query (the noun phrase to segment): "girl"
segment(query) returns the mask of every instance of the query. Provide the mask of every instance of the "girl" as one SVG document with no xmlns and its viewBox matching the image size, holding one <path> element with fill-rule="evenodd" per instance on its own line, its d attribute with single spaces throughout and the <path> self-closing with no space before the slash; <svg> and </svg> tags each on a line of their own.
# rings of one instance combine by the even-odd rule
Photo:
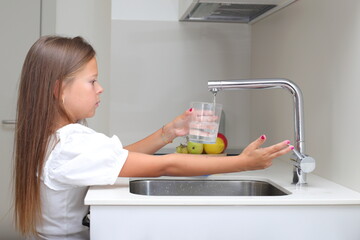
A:
<svg viewBox="0 0 360 240">
<path fill-rule="evenodd" d="M 22 234 L 30 238 L 53 239 L 89 239 L 89 230 L 82 225 L 82 219 L 88 213 L 88 208 L 83 202 L 88 186 L 114 184 L 117 177 L 153 177 L 166 175 L 177 176 L 192 176 L 269 168 L 273 159 L 289 152 L 292 148 L 288 140 L 266 148 L 259 148 L 266 140 L 264 135 L 253 142 L 239 156 L 221 157 L 213 157 L 171 154 L 159 156 L 151 155 L 176 137 L 187 135 L 189 119 L 192 113 L 191 108 L 143 140 L 124 147 L 116 136 L 110 138 L 81 124 L 83 120 L 93 116 L 100 102 L 100 94 L 104 91 L 97 80 L 98 72 L 94 49 L 80 37 L 70 38 L 49 36 L 40 38 L 30 49 L 23 64 L 19 88 L 15 145 L 15 214 L 16 226 Z"/>
</svg>

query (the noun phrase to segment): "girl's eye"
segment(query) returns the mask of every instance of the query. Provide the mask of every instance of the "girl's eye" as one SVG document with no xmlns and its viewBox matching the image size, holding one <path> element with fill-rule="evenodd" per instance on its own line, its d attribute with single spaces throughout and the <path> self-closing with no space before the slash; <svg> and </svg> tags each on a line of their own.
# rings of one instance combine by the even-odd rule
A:
<svg viewBox="0 0 360 240">
<path fill-rule="evenodd" d="M 97 80 L 95 79 L 91 81 L 91 84 L 94 85 Z"/>
</svg>

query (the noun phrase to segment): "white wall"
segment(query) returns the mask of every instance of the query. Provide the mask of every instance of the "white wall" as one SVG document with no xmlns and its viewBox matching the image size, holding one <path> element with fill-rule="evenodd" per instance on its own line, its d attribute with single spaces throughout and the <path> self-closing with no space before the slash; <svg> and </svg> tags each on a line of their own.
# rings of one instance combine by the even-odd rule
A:
<svg viewBox="0 0 360 240">
<path fill-rule="evenodd" d="M 129 20 L 152 21 L 178 21 L 178 0 L 150 0 L 152 1 L 144 0 L 112 0 L 112 7 L 111 5 L 112 13 L 112 19 L 121 20 Z"/>
<path fill-rule="evenodd" d="M 207 81 L 211 80 L 245 78 L 249 77 L 250 71 L 250 29 L 249 25 L 209 23 L 186 23 L 177 21 L 177 11 L 172 11 L 178 1 L 171 1 L 174 5 L 168 4 L 157 10 L 159 14 L 151 12 L 145 20 L 143 15 L 137 13 L 131 4 L 127 5 L 120 5 L 125 2 L 121 0 L 113 0 L 111 40 L 111 89 L 110 112 L 110 132 L 119 136 L 124 145 L 137 141 L 158 129 L 190 107 L 190 101 L 212 101 L 212 95 L 207 89 Z M 229 147 L 238 149 L 247 145 L 249 141 L 249 93 L 243 92 L 220 92 L 216 102 L 223 103 L 225 115 L 225 133 L 229 139 Z M 169 152 L 174 151 L 177 144 L 185 140 L 180 139 L 164 148 Z M 129 7 L 123 15 L 124 9 L 116 11 L 117 6 Z M 174 14 L 169 17 L 162 14 L 168 10 Z"/>
<path fill-rule="evenodd" d="M 76 36 L 82 36 L 94 47 L 97 53 L 97 57 L 99 76 L 99 82 L 105 90 L 101 97 L 101 101 L 100 106 L 97 110 L 96 116 L 88 120 L 88 125 L 99 132 L 108 133 L 109 129 L 109 103 L 110 93 L 109 89 L 110 69 L 110 37 L 111 15 L 111 0 L 60 0 L 56 0 L 56 28 L 55 33 L 61 35 L 73 37 Z"/>
<path fill-rule="evenodd" d="M 148 15 L 148 19 L 140 19 L 139 15 L 134 15 L 136 7 L 141 1 L 133 1 L 132 8 L 127 10 L 133 13 L 133 19 L 129 20 L 121 14 L 112 21 L 113 26 L 111 57 L 112 62 L 111 82 L 106 81 L 110 75 L 110 13 L 111 9 L 110 1 L 82 0 L 57 0 L 57 33 L 73 35 L 82 35 L 92 42 L 103 60 L 99 60 L 100 74 L 104 74 L 101 80 L 105 88 L 102 105 L 97 115 L 90 125 L 100 131 L 118 134 L 125 144 L 134 141 L 158 128 L 188 107 L 188 103 L 193 100 L 211 99 L 211 95 L 206 92 L 206 81 L 211 79 L 244 78 L 250 76 L 250 62 L 245 60 L 251 56 L 251 77 L 284 77 L 295 81 L 303 90 L 305 101 L 305 132 L 307 152 L 317 159 L 317 174 L 354 189 L 360 191 L 357 154 L 357 137 L 360 114 L 356 105 L 359 101 L 357 76 L 360 53 L 359 44 L 359 2 L 355 0 L 345 0 L 340 4 L 336 0 L 299 1 L 253 25 L 251 30 L 243 25 L 233 24 L 180 23 L 167 16 Z M 220 93 L 218 100 L 228 108 L 226 118 L 228 128 L 234 139 L 233 145 L 244 146 L 250 140 L 263 133 L 269 135 L 269 144 L 286 138 L 293 140 L 292 101 L 290 94 L 283 90 L 258 91 L 251 94 L 251 111 L 246 91 Z M 164 4 L 168 11 L 176 5 Z M 148 93 L 153 94 L 149 101 Z M 154 1 L 158 4 L 161 0 Z M 134 119 L 140 119 L 137 123 Z"/>
<path fill-rule="evenodd" d="M 331 180 L 356 190 L 360 192 L 360 163 L 357 150 L 360 118 L 360 109 L 358 105 L 360 101 L 359 89 L 360 61 L 360 2 L 356 0 L 345 0 L 340 2 L 335 0 L 302 0 L 252 26 L 252 77 L 282 77 L 291 79 L 299 85 L 303 91 L 305 103 L 305 133 L 307 153 L 316 158 L 317 162 L 316 173 Z M 290 94 L 282 90 L 254 92 L 251 98 L 252 103 L 251 128 L 253 137 L 258 134 L 258 130 L 264 127 L 269 133 L 270 139 L 277 140 L 292 137 L 293 132 L 292 121 L 292 106 Z"/>
<path fill-rule="evenodd" d="M 102 102 L 95 117 L 89 120 L 89 125 L 99 131 L 118 135 L 125 145 L 142 138 L 156 130 L 187 109 L 191 101 L 212 101 L 212 96 L 207 90 L 206 84 L 208 80 L 243 78 L 249 77 L 250 71 L 250 28 L 246 25 L 241 26 L 236 24 L 209 24 L 203 23 L 191 24 L 178 22 L 178 0 L 160 0 L 148 1 L 140 0 L 132 1 L 116 0 L 112 1 L 80 0 L 62 0 L 56 2 L 56 34 L 71 36 L 82 35 L 97 49 L 100 78 L 100 82 L 106 90 L 102 95 Z M 226 133 L 229 137 L 229 147 L 239 148 L 245 146 L 249 141 L 249 93 L 240 94 L 229 92 L 225 94 L 218 94 L 218 101 L 224 104 L 226 129 L 232 129 Z M 172 151 L 181 139 L 167 147 Z M 110 75 L 110 51 L 111 53 L 111 82 L 109 81 Z M 111 11 L 114 20 L 110 23 Z M 110 49 L 110 35 L 111 37 L 111 52 Z M 145 13 L 140 9 L 147 9 Z"/>
</svg>

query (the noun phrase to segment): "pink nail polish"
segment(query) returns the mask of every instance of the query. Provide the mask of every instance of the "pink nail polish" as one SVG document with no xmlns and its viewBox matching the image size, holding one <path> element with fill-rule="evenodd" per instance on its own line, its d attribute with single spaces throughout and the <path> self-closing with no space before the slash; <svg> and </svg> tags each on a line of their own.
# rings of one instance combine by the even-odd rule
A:
<svg viewBox="0 0 360 240">
<path fill-rule="evenodd" d="M 191 108 L 190 107 L 189 112 L 192 112 L 193 108 Z"/>
<path fill-rule="evenodd" d="M 291 143 L 289 142 L 291 141 L 287 140 L 284 142 L 288 145 Z"/>
<path fill-rule="evenodd" d="M 290 146 L 290 149 L 293 150 L 294 148 L 294 146 Z"/>
<path fill-rule="evenodd" d="M 266 138 L 265 134 L 264 136 L 263 134 L 260 138 L 263 140 Z"/>
</svg>

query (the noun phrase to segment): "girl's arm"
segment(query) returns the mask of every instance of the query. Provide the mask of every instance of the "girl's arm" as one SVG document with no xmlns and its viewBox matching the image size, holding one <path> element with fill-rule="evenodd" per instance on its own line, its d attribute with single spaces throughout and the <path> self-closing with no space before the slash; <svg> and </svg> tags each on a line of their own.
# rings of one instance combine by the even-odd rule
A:
<svg viewBox="0 0 360 240">
<path fill-rule="evenodd" d="M 120 177 L 147 177 L 170 176 L 192 176 L 205 175 L 219 173 L 237 172 L 242 171 L 262 169 L 269 167 L 272 163 L 273 159 L 289 152 L 293 149 L 293 146 L 289 146 L 289 141 L 284 141 L 272 146 L 264 148 L 259 148 L 265 141 L 265 137 L 260 137 L 245 148 L 243 152 L 238 156 L 220 157 L 213 157 L 204 155 L 171 154 L 158 156 L 150 155 L 134 152 L 130 152 L 124 165 L 119 174 Z"/>
<path fill-rule="evenodd" d="M 172 142 L 175 137 L 187 135 L 189 131 L 189 127 L 188 129 L 192 109 L 189 109 L 169 123 L 165 125 L 161 128 L 152 134 L 145 138 L 137 142 L 132 144 L 125 147 L 124 148 L 132 152 L 144 153 L 148 154 L 152 154 L 154 153 L 167 144 Z"/>
</svg>

